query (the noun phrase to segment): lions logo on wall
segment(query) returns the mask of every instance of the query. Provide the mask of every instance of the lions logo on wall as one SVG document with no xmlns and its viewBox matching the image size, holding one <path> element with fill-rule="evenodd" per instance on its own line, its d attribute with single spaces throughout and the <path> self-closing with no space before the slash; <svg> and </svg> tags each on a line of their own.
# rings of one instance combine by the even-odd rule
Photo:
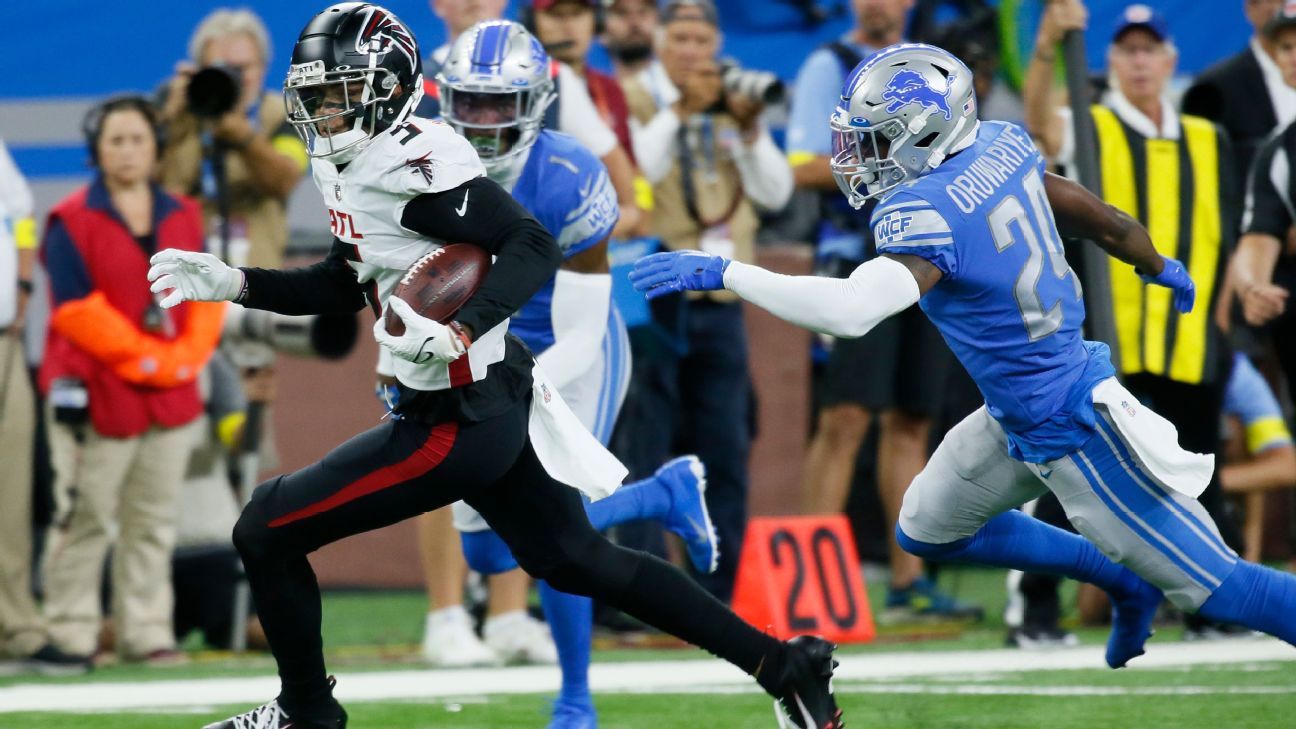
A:
<svg viewBox="0 0 1296 729">
<path fill-rule="evenodd" d="M 895 73 L 887 83 L 881 98 L 890 102 L 886 109 L 887 113 L 894 113 L 907 104 L 918 103 L 923 106 L 942 113 L 947 121 L 952 119 L 952 113 L 947 101 L 950 90 L 947 83 L 943 90 L 934 89 L 922 74 L 912 69 L 901 69 Z"/>
</svg>

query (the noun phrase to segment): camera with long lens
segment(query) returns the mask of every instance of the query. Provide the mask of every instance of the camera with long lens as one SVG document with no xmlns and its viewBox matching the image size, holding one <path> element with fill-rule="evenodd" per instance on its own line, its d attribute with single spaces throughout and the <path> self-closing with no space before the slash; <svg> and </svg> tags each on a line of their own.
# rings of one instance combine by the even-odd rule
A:
<svg viewBox="0 0 1296 729">
<path fill-rule="evenodd" d="M 222 65 L 211 65 L 198 70 L 191 76 L 186 92 L 187 109 L 197 117 L 210 119 L 219 118 L 235 108 L 240 94 L 241 86 L 241 75 L 238 69 Z"/>
<path fill-rule="evenodd" d="M 768 105 L 781 103 L 785 97 L 785 86 L 775 73 L 765 71 L 742 68 L 737 62 L 731 60 L 721 63 L 721 74 L 724 94 L 739 96 Z"/>
<path fill-rule="evenodd" d="M 234 304 L 228 307 L 223 328 L 222 345 L 236 366 L 242 369 L 256 369 L 272 364 L 275 352 L 305 358 L 333 360 L 344 358 L 354 347 L 358 334 L 357 316 L 353 313 L 339 314 L 291 316 L 268 311 L 247 308 Z"/>
</svg>

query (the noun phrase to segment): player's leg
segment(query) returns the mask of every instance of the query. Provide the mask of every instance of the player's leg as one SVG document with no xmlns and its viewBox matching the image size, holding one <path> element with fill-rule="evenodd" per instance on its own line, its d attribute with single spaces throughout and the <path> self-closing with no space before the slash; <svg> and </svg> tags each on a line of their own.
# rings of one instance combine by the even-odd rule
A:
<svg viewBox="0 0 1296 729">
<path fill-rule="evenodd" d="M 1044 482 L 1052 488 L 1058 473 L 1049 474 L 1050 481 L 1041 482 L 1027 466 L 1009 456 L 1004 431 L 983 406 L 951 430 L 906 494 L 896 535 L 904 548 L 924 558 L 966 562 L 1060 575 L 1095 584 L 1110 593 L 1117 602 L 1151 595 L 1159 600 L 1159 593 L 1130 570 L 1113 562 L 1088 540 L 1039 521 L 1013 508 L 1045 492 Z M 1138 630 L 1127 630 L 1118 619 L 1114 633 L 1123 637 Z M 1143 634 L 1137 644 L 1118 651 L 1141 651 Z"/>
<path fill-rule="evenodd" d="M 882 322 L 866 336 L 858 339 L 839 339 L 835 341 L 824 370 L 819 390 L 820 406 L 813 435 L 808 443 L 803 478 L 804 501 L 806 513 L 837 514 L 845 509 L 854 475 L 858 453 L 872 425 L 878 402 L 889 403 L 893 396 L 891 384 L 894 380 L 898 325 L 893 318 Z"/>
<path fill-rule="evenodd" d="M 891 573 L 886 604 L 888 618 L 982 619 L 984 612 L 980 606 L 962 602 L 943 592 L 926 575 L 923 561 L 900 547 L 894 536 L 905 492 L 928 461 L 932 424 L 941 416 L 955 386 L 951 374 L 956 364 L 947 344 L 919 307 L 913 306 L 894 318 L 898 326 L 893 376 L 887 382 L 891 387 L 884 400 L 875 394 L 874 404 L 880 414 L 876 469 L 878 494 L 887 520 Z"/>
<path fill-rule="evenodd" d="M 1113 424 L 1100 410 L 1097 435 L 1067 459 L 1071 467 L 1055 472 L 1052 479 L 1064 478 L 1049 487 L 1057 493 L 1073 524 L 1107 552 L 1157 586 L 1181 609 L 1199 612 L 1209 619 L 1248 626 L 1296 644 L 1296 577 L 1243 561 L 1224 543 L 1214 522 L 1199 501 L 1170 490 L 1145 468 Z"/>
<path fill-rule="evenodd" d="M 418 535 L 419 552 L 429 599 L 429 607 L 425 619 L 422 652 L 424 659 L 433 665 L 443 667 L 497 665 L 500 658 L 484 644 L 475 631 L 472 617 L 464 607 L 464 587 L 468 569 L 450 508 L 441 508 L 415 518 Z"/>
<path fill-rule="evenodd" d="M 725 602 L 732 593 L 746 524 L 749 475 L 748 466 L 751 443 L 752 403 L 746 338 L 740 304 L 691 301 L 688 315 L 689 351 L 681 365 L 679 385 L 681 395 L 674 417 L 683 418 L 684 441 L 706 466 L 707 482 L 705 497 L 716 533 L 725 546 L 715 573 L 697 575 L 698 583 Z"/>
<path fill-rule="evenodd" d="M 798 695 L 820 717 L 837 712 L 827 684 L 831 673 L 831 652 L 826 643 L 811 641 L 787 645 L 749 626 L 682 572 L 654 556 L 613 545 L 593 529 L 585 515 L 578 493 L 548 476 L 529 446 L 510 472 L 490 489 L 479 490 L 466 497 L 509 545 L 524 568 L 534 576 L 548 580 L 555 589 L 600 599 L 644 622 L 708 650 L 754 676 L 768 692 L 787 701 Z"/>
<path fill-rule="evenodd" d="M 493 419 L 476 423 L 421 424 L 408 418 L 387 422 L 344 443 L 315 464 L 288 475 L 276 477 L 258 487 L 234 529 L 234 542 L 242 557 L 258 612 L 278 665 L 283 688 L 277 704 L 301 726 L 336 726 L 344 715 L 332 696 L 322 656 L 320 594 L 306 554 L 341 538 L 385 526 L 443 506 L 461 497 L 463 493 L 495 480 L 509 469 L 526 439 L 527 407 L 519 406 Z"/>
</svg>

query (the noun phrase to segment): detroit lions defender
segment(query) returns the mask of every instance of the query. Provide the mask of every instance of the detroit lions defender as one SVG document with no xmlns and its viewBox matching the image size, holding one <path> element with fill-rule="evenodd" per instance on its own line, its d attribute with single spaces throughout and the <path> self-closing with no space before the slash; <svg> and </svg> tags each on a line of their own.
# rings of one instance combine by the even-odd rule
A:
<svg viewBox="0 0 1296 729">
<path fill-rule="evenodd" d="M 329 256 L 313 266 L 285 271 L 229 267 L 212 255 L 165 250 L 155 255 L 149 277 L 165 308 L 183 301 L 237 301 L 246 306 L 296 314 L 389 309 L 407 326 L 404 336 L 389 335 L 380 317 L 373 328 L 376 341 L 392 352 L 401 390 L 400 414 L 338 446 L 318 463 L 261 484 L 244 510 L 233 534 L 279 671 L 282 692 L 268 704 L 215 724 L 210 729 L 345 729 L 346 713 L 336 700 L 323 662 L 320 594 L 307 554 L 335 541 L 465 499 L 500 534 L 524 569 L 563 591 L 597 597 L 648 623 L 707 649 L 749 673 L 784 705 L 798 710 L 801 727 L 840 727 L 840 715 L 830 688 L 833 646 L 820 638 L 780 642 L 748 625 L 676 569 L 658 559 L 612 545 L 591 527 L 577 489 L 596 499 L 614 491 L 626 471 L 576 419 L 520 341 L 506 334 L 508 318 L 554 276 L 563 256 L 554 238 L 504 190 L 486 177 L 472 146 L 445 124 L 411 116 L 423 85 L 418 47 L 406 26 L 381 6 L 355 2 L 330 6 L 307 23 L 294 48 L 284 90 L 289 119 L 307 142 L 315 181 L 328 204 L 335 241 Z M 411 263 L 448 241 L 479 245 L 496 258 L 482 286 L 447 326 L 422 317 L 390 293 Z"/>
<path fill-rule="evenodd" d="M 1148 293 L 1184 317 L 1210 315 L 1193 309 L 1194 285 L 1179 262 L 1159 257 L 1143 227 L 1072 182 L 1044 172 L 1044 161 L 1025 131 L 1009 123 L 977 121 L 971 72 L 951 54 L 929 45 L 903 44 L 884 49 L 859 65 L 847 79 L 830 125 L 834 139 L 833 173 L 854 207 L 878 199 L 871 220 L 881 257 L 860 266 L 845 281 L 777 275 L 756 267 L 696 253 L 659 254 L 640 260 L 632 278 L 650 296 L 671 291 L 727 288 L 788 321 L 815 331 L 857 338 L 883 319 L 919 301 L 985 396 L 986 404 L 950 431 L 905 496 L 896 536 L 907 550 L 920 556 L 1059 574 L 1102 586 L 1113 598 L 1114 617 L 1105 660 L 1116 668 L 1142 653 L 1162 591 L 1180 608 L 1296 642 L 1296 577 L 1242 561 L 1221 540 L 1211 519 L 1195 499 L 1211 476 L 1212 458 L 1182 451 L 1170 424 L 1142 405 L 1116 381 L 1107 345 L 1081 339 L 1084 311 L 1079 282 L 1065 260 L 1059 236 L 1089 238 L 1167 291 Z M 1012 509 L 1047 490 L 1055 492 L 1081 537 L 1047 525 Z"/>
<path fill-rule="evenodd" d="M 528 346 L 576 416 L 606 446 L 628 386 L 631 362 L 626 328 L 611 300 L 612 284 L 607 261 L 607 240 L 618 220 L 618 200 L 602 162 L 572 137 L 541 128 L 546 109 L 555 97 L 549 58 L 538 41 L 518 23 L 486 20 L 463 32 L 452 46 L 436 79 L 444 120 L 472 143 L 490 178 L 506 189 L 554 235 L 565 258 L 555 276 L 510 319 L 510 330 Z M 704 469 L 696 457 L 686 456 L 664 464 L 653 478 L 623 487 L 611 496 L 586 506 L 592 523 L 600 531 L 627 521 L 658 518 L 683 538 L 696 570 L 713 573 L 719 560 L 716 539 L 704 502 Z M 590 598 L 563 594 L 540 582 L 541 599 L 558 651 L 564 679 L 549 729 L 592 729 L 597 724 L 588 684 L 592 612 Z M 518 567 L 506 545 L 473 508 L 461 501 L 453 505 L 456 527 L 461 531 L 465 556 L 473 569 L 489 576 Z"/>
</svg>

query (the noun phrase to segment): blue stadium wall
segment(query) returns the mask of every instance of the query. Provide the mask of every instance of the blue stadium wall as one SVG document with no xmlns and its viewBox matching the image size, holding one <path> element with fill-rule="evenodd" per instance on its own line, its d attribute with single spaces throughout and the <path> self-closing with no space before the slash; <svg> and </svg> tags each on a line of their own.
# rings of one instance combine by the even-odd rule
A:
<svg viewBox="0 0 1296 729">
<path fill-rule="evenodd" d="M 0 133 L 9 144 L 21 168 L 34 183 L 41 208 L 86 178 L 85 157 L 78 125 L 86 107 L 99 97 L 126 90 L 145 91 L 155 89 L 185 52 L 191 30 L 211 9 L 232 4 L 209 0 L 190 0 L 174 3 L 122 0 L 112 3 L 71 0 L 5 1 L 0 17 L 13 47 L 0 55 Z M 846 31 L 851 21 L 845 13 L 815 28 L 802 27 L 798 13 L 784 0 L 719 0 L 725 31 L 725 52 L 754 67 L 767 68 L 790 80 L 801 61 L 812 48 Z M 1192 74 L 1245 46 L 1249 31 L 1241 12 L 1243 0 L 1163 0 L 1149 3 L 1167 14 L 1180 50 L 1180 73 Z M 243 3 L 261 14 L 270 29 L 274 53 L 267 82 L 274 85 L 285 71 L 294 38 L 307 19 L 325 4 L 306 0 Z M 413 29 L 425 51 L 443 43 L 444 31 L 425 0 L 390 0 L 384 3 Z M 1089 61 L 1095 71 L 1102 65 L 1112 19 L 1126 3 L 1109 0 L 1089 0 L 1093 28 L 1088 36 Z M 999 0 L 1012 10 L 1020 48 L 1028 49 L 1042 4 L 1039 0 Z M 850 0 L 819 0 L 819 5 L 848 7 Z M 302 214 L 293 214 L 295 226 L 303 221 Z"/>
</svg>

